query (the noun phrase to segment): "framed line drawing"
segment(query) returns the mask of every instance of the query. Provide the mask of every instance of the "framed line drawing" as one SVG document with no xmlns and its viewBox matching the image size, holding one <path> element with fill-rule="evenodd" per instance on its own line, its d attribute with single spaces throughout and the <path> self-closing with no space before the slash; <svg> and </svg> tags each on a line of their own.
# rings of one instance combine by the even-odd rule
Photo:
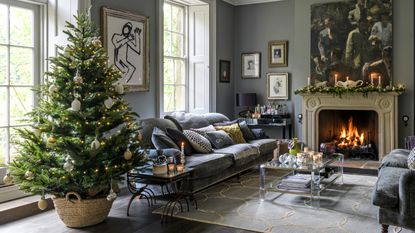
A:
<svg viewBox="0 0 415 233">
<path fill-rule="evenodd" d="M 148 17 L 125 11 L 101 7 L 101 29 L 103 44 L 107 51 L 109 59 L 109 64 L 115 66 L 123 73 L 122 76 L 121 83 L 126 87 L 127 91 L 149 91 L 149 22 Z"/>
<path fill-rule="evenodd" d="M 284 40 L 279 40 L 281 41 L 274 40 L 276 41 L 270 41 L 268 44 L 268 52 L 269 56 L 268 57 L 269 67 L 287 67 L 288 65 L 288 58 L 287 60 L 288 54 L 288 41 Z"/>
<path fill-rule="evenodd" d="M 261 70 L 261 53 L 257 52 L 253 52 L 255 53 L 242 53 L 241 56 L 241 75 L 243 79 L 256 78 L 256 79 L 260 78 Z"/>
<path fill-rule="evenodd" d="M 280 99 L 287 100 L 288 98 L 288 73 L 268 73 L 267 76 L 267 98 L 270 99 Z"/>
</svg>

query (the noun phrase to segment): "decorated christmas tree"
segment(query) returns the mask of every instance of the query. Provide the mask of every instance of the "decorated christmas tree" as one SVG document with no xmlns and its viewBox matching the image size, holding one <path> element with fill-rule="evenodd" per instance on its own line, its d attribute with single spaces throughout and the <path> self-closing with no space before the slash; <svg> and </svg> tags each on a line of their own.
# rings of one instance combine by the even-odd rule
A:
<svg viewBox="0 0 415 233">
<path fill-rule="evenodd" d="M 123 98 L 124 88 L 119 82 L 122 74 L 114 67 L 108 65 L 108 57 L 99 38 L 98 31 L 86 15 L 76 16 L 77 26 L 67 22 L 68 45 L 60 48 L 57 56 L 50 59 L 51 69 L 46 74 L 45 82 L 38 90 L 38 104 L 28 115 L 28 121 L 34 123 L 33 127 L 19 130 L 16 143 L 18 148 L 19 155 L 10 165 L 11 176 L 14 182 L 19 185 L 21 190 L 32 193 L 41 195 L 44 201 L 44 194 L 52 194 L 58 197 L 64 197 L 67 192 L 76 192 L 84 199 L 107 197 L 108 200 L 115 199 L 116 195 L 113 190 L 116 184 L 128 170 L 143 163 L 143 154 L 136 119 L 138 115 L 131 110 Z M 39 201 L 39 207 L 43 206 Z"/>
</svg>

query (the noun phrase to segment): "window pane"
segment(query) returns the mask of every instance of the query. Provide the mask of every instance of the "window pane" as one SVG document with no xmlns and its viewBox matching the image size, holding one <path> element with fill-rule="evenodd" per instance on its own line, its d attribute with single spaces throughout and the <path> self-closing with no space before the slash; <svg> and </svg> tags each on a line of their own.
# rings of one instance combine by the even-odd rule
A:
<svg viewBox="0 0 415 233">
<path fill-rule="evenodd" d="M 185 87 L 183 86 L 176 86 L 175 89 L 175 111 L 180 111 L 185 110 Z"/>
<path fill-rule="evenodd" d="M 171 44 L 172 42 L 171 48 L 171 52 L 172 56 L 182 57 L 184 56 L 183 47 L 183 36 L 178 34 L 173 34 L 172 32 Z"/>
<path fill-rule="evenodd" d="M 165 58 L 164 61 L 164 84 L 173 84 L 174 67 L 174 63 L 172 59 Z"/>
<path fill-rule="evenodd" d="M 164 34 L 164 55 L 169 56 L 170 56 L 172 55 L 171 48 L 172 50 L 171 45 L 171 33 L 165 31 Z"/>
<path fill-rule="evenodd" d="M 7 159 L 6 160 L 7 155 L 8 145 L 8 138 L 7 129 L 5 128 L 0 128 L 0 164 L 2 164 L 6 163 Z"/>
<path fill-rule="evenodd" d="M 164 88 L 164 112 L 171 112 L 175 110 L 174 105 L 174 86 L 169 85 L 165 85 Z"/>
<path fill-rule="evenodd" d="M 34 46 L 33 36 L 34 30 L 33 31 L 34 25 L 34 16 L 33 11 L 26 9 L 15 7 L 10 7 L 10 44 L 16 45 L 29 46 Z"/>
<path fill-rule="evenodd" d="M 183 33 L 183 25 L 184 11 L 182 7 L 174 6 L 172 8 L 172 31 L 179 32 L 179 33 Z"/>
<path fill-rule="evenodd" d="M 6 5 L 0 4 L 0 43 L 8 44 L 8 8 Z"/>
<path fill-rule="evenodd" d="M 32 110 L 33 106 L 34 92 L 30 89 L 32 88 L 15 87 L 11 87 L 10 90 L 10 120 L 11 124 L 21 124 L 26 122 L 22 122 L 26 113 Z"/>
<path fill-rule="evenodd" d="M 171 5 L 169 4 L 164 4 L 164 10 L 163 8 L 164 18 L 164 30 L 169 30 L 170 32 L 171 28 Z"/>
<path fill-rule="evenodd" d="M 7 88 L 5 87 L 0 87 L 0 126 L 7 126 L 7 112 L 6 110 L 8 109 L 7 102 Z"/>
<path fill-rule="evenodd" d="M 8 51 L 6 46 L 0 46 L 0 84 L 7 84 L 7 73 L 8 55 Z"/>
<path fill-rule="evenodd" d="M 22 48 L 10 47 L 10 83 L 16 85 L 33 85 L 33 74 L 34 76 L 33 67 L 33 50 L 29 48 Z"/>
<path fill-rule="evenodd" d="M 180 84 L 184 85 L 185 83 L 185 64 L 183 60 L 176 60 L 174 61 L 175 67 L 174 71 L 175 75 L 175 84 Z"/>
</svg>

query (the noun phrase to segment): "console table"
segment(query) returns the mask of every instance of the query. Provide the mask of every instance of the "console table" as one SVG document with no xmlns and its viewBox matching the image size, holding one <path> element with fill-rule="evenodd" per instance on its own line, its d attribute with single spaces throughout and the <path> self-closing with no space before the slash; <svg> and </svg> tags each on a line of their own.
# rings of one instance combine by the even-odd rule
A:
<svg viewBox="0 0 415 233">
<path fill-rule="evenodd" d="M 269 122 L 264 121 L 263 122 L 261 118 L 259 119 L 246 119 L 247 125 L 251 128 L 252 128 L 273 127 L 278 128 L 282 127 L 282 138 L 287 139 L 286 136 L 286 132 L 288 128 L 288 139 L 292 139 L 292 123 L 291 118 L 276 118 L 271 120 L 273 121 L 267 121 Z"/>
</svg>

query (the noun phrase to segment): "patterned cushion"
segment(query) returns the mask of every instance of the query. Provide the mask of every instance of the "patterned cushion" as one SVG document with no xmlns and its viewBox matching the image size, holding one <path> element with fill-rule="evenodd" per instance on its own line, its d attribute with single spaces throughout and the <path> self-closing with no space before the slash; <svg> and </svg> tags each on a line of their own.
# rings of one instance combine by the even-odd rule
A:
<svg viewBox="0 0 415 233">
<path fill-rule="evenodd" d="M 206 132 L 213 131 L 215 131 L 216 130 L 214 126 L 212 125 L 208 125 L 208 126 L 200 128 L 191 128 L 190 130 L 194 131 L 200 134 L 204 137 L 207 138 Z"/>
<path fill-rule="evenodd" d="M 189 141 L 183 133 L 177 129 L 167 128 L 166 131 L 167 135 L 174 141 L 179 148 L 181 148 L 181 144 L 184 143 L 184 153 L 187 157 L 188 156 L 192 155 L 193 151 L 193 149 Z"/>
<path fill-rule="evenodd" d="M 415 170 L 415 148 L 413 148 L 410 153 L 408 157 L 408 167 L 411 169 Z"/>
<path fill-rule="evenodd" d="M 244 138 L 238 123 L 234 123 L 234 124 L 226 126 L 215 126 L 216 129 L 225 131 L 231 138 L 234 143 L 237 144 L 242 143 L 246 143 L 246 141 Z"/>
<path fill-rule="evenodd" d="M 226 132 L 222 130 L 217 130 L 219 131 L 210 131 L 206 132 L 207 136 L 207 139 L 210 141 L 214 148 L 218 149 L 231 145 L 235 144 Z"/>
<path fill-rule="evenodd" d="M 165 132 L 157 127 L 154 127 L 153 132 L 151 139 L 151 140 L 154 145 L 156 149 L 165 149 L 172 148 L 179 149 L 179 148 L 173 140 L 168 136 L 167 136 Z"/>
<path fill-rule="evenodd" d="M 200 153 L 212 153 L 213 151 L 212 147 L 208 139 L 207 139 L 198 133 L 191 130 L 183 130 L 183 133 L 190 142 L 194 150 Z"/>
</svg>

